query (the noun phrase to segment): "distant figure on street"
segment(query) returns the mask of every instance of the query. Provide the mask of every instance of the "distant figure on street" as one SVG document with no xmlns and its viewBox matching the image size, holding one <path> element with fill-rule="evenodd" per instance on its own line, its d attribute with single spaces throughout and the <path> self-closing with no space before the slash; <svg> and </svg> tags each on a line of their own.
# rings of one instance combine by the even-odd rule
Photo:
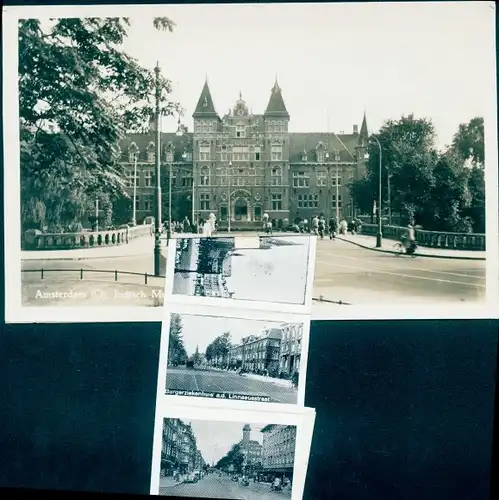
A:
<svg viewBox="0 0 499 500">
<path fill-rule="evenodd" d="M 345 235 L 347 234 L 348 226 L 347 221 L 344 219 L 342 219 L 339 225 L 339 233 L 343 235 Z"/>
<path fill-rule="evenodd" d="M 317 235 L 318 233 L 318 228 L 319 220 L 317 216 L 314 216 L 312 219 L 312 231 L 314 235 Z"/>
<path fill-rule="evenodd" d="M 324 238 L 325 228 L 326 223 L 324 218 L 325 217 L 321 216 L 318 221 L 318 232 L 319 234 L 321 239 L 323 239 Z"/>
<path fill-rule="evenodd" d="M 331 217 L 328 224 L 329 234 L 330 240 L 336 239 L 335 238 L 337 230 L 337 222 L 335 218 L 333 217 Z"/>
<path fill-rule="evenodd" d="M 184 219 L 183 223 L 184 225 L 184 231 L 187 232 L 187 231 L 191 232 L 192 230 L 191 224 L 189 218 L 186 216 Z"/>
<path fill-rule="evenodd" d="M 263 224 L 264 230 L 266 233 L 267 234 L 272 234 L 272 223 L 269 219 L 269 215 L 266 213 L 264 213 L 263 216 Z"/>
</svg>

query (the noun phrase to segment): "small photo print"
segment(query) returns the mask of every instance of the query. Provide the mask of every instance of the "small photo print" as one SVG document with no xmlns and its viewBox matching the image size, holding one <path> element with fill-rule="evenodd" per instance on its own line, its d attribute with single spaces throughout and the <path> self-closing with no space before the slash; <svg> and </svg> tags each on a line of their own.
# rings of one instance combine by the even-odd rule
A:
<svg viewBox="0 0 499 500">
<path fill-rule="evenodd" d="M 309 322 L 269 321 L 213 316 L 171 313 L 168 338 L 165 395 L 215 399 L 223 401 L 239 401 L 296 405 L 304 399 L 304 383 L 308 341 Z"/>
<path fill-rule="evenodd" d="M 297 425 L 264 424 L 227 421 L 189 420 L 174 418 L 165 418 L 163 422 L 161 458 L 159 484 L 159 495 L 180 497 L 220 499 L 268 500 L 277 498 L 291 499 L 292 495 L 297 433 Z"/>
<path fill-rule="evenodd" d="M 307 236 L 254 237 L 256 244 L 253 248 L 236 248 L 236 237 L 204 238 L 181 238 L 177 240 L 172 294 L 189 296 L 289 304 L 304 305 L 310 292 L 308 288 L 309 263 L 315 258 L 311 253 L 311 237 Z"/>
</svg>

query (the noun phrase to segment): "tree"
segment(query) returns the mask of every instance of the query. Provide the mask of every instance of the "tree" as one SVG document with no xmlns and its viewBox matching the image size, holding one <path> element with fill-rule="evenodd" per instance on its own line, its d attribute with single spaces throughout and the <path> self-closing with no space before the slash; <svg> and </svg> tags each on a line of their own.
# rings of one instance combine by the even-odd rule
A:
<svg viewBox="0 0 499 500">
<path fill-rule="evenodd" d="M 244 461 L 244 455 L 240 445 L 236 444 L 231 447 L 228 453 L 217 462 L 216 468 L 220 469 L 224 469 L 228 468 L 233 467 L 235 472 L 242 472 L 242 465 Z"/>
<path fill-rule="evenodd" d="M 111 200 L 124 195 L 123 172 L 117 161 L 120 156 L 118 142 L 128 132 L 146 130 L 153 112 L 155 83 L 155 76 L 152 70 L 143 67 L 121 49 L 130 27 L 129 18 L 63 18 L 44 23 L 37 19 L 24 19 L 19 21 L 19 89 L 21 196 L 23 227 L 42 227 L 48 222 L 63 225 L 80 219 L 84 212 L 84 205 L 106 196 Z M 181 108 L 178 104 L 169 100 L 168 95 L 171 91 L 171 81 L 161 77 L 159 82 L 162 113 L 168 115 Z M 166 18 L 155 18 L 152 24 L 158 29 L 172 32 L 174 23 Z M 107 208 L 107 218 L 111 211 Z"/>
<path fill-rule="evenodd" d="M 483 117 L 476 117 L 467 122 L 469 123 L 460 124 L 457 132 L 454 136 L 451 146 L 451 149 L 466 160 L 470 160 L 473 166 L 478 166 L 483 168 L 485 160 L 484 126 L 484 121 Z"/>
<path fill-rule="evenodd" d="M 172 313 L 170 323 L 168 357 L 168 362 L 174 366 L 185 363 L 188 358 L 182 336 L 182 323 L 180 315 Z"/>
<path fill-rule="evenodd" d="M 196 346 L 196 349 L 194 354 L 192 355 L 191 360 L 193 361 L 194 365 L 198 365 L 201 363 L 202 357 L 199 351 L 199 346 Z"/>
</svg>

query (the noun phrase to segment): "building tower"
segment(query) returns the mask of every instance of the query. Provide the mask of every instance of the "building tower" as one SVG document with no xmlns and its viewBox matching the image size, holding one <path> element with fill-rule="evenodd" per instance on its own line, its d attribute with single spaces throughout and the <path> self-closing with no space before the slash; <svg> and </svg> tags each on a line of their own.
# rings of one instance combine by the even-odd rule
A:
<svg viewBox="0 0 499 500">
<path fill-rule="evenodd" d="M 265 209 L 274 219 L 288 218 L 289 157 L 289 139 L 288 128 L 290 117 L 285 105 L 281 89 L 276 78 L 266 110 L 264 114 L 265 146 L 264 166 L 265 170 L 265 186 L 267 186 L 265 196 L 266 201 Z"/>
<path fill-rule="evenodd" d="M 215 108 L 207 80 L 206 79 L 193 115 L 194 123 L 193 150 L 193 213 L 197 220 L 199 212 L 204 210 L 209 212 L 211 209 L 210 205 L 211 191 L 210 187 L 214 182 L 215 177 L 214 172 L 214 163 L 216 151 L 215 144 L 215 139 L 219 128 L 220 120 Z"/>
<path fill-rule="evenodd" d="M 244 444 L 248 444 L 250 441 L 251 427 L 249 424 L 245 424 L 245 425 L 243 428 L 243 438 L 242 443 Z"/>
</svg>

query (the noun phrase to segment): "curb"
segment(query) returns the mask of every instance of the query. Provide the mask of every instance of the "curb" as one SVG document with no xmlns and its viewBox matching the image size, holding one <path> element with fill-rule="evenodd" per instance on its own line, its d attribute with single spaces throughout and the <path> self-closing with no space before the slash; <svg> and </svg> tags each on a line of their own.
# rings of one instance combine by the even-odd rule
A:
<svg viewBox="0 0 499 500">
<path fill-rule="evenodd" d="M 420 257 L 430 258 L 445 259 L 463 260 L 480 261 L 486 261 L 486 257 L 475 257 L 461 256 L 439 255 L 433 255 L 417 253 L 416 252 L 415 256 Z M 347 239 L 336 236 L 336 239 L 352 244 L 361 248 L 367 249 L 373 251 L 382 253 L 386 253 L 394 255 L 401 255 L 400 252 L 395 251 L 391 250 L 385 250 L 372 247 L 352 241 L 352 240 Z"/>
</svg>

